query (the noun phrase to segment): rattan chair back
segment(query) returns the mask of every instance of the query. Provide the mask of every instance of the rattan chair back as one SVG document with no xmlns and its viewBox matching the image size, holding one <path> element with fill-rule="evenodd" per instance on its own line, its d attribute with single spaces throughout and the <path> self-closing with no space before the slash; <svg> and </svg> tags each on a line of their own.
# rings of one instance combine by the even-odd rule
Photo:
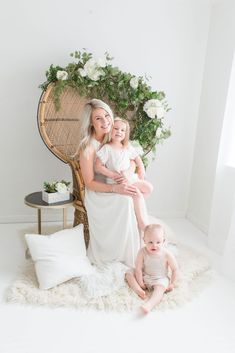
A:
<svg viewBox="0 0 235 353">
<path fill-rule="evenodd" d="M 73 193 L 75 197 L 75 201 L 74 226 L 83 222 L 84 226 L 85 239 L 87 246 L 89 241 L 89 235 L 87 215 L 84 203 L 84 194 L 85 188 L 79 164 L 78 157 L 74 157 L 77 151 L 79 142 L 78 138 L 79 134 L 79 120 L 85 104 L 88 102 L 88 99 L 80 96 L 77 90 L 69 87 L 61 93 L 60 102 L 60 109 L 57 110 L 54 103 L 54 85 L 50 84 L 46 90 L 41 95 L 38 108 L 38 126 L 40 134 L 44 142 L 50 151 L 63 162 L 69 164 L 72 170 L 73 182 Z"/>
</svg>

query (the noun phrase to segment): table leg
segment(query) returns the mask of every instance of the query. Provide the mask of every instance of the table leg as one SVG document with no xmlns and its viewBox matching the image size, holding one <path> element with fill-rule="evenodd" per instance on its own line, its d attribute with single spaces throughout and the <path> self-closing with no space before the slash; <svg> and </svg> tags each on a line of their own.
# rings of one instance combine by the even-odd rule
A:
<svg viewBox="0 0 235 353">
<path fill-rule="evenodd" d="M 30 252 L 28 246 L 25 252 L 25 259 L 32 259 Z"/>
<path fill-rule="evenodd" d="M 38 234 L 41 234 L 41 209 L 39 209 L 37 210 L 38 214 Z"/>
<path fill-rule="evenodd" d="M 63 208 L 63 229 L 66 229 L 67 227 L 67 209 L 65 208 Z"/>
</svg>

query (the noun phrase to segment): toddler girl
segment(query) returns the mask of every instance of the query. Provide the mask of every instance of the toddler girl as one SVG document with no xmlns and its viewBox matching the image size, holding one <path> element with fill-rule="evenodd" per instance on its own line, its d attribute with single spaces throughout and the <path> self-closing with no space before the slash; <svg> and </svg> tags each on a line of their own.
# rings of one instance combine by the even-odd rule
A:
<svg viewBox="0 0 235 353">
<path fill-rule="evenodd" d="M 147 213 L 143 196 L 151 193 L 153 188 L 151 184 L 144 179 L 145 175 L 145 171 L 143 163 L 137 152 L 129 143 L 129 135 L 130 131 L 129 124 L 126 120 L 119 118 L 114 118 L 114 125 L 111 134 L 111 140 L 106 144 L 97 152 L 97 156 L 95 164 L 95 170 L 107 177 L 106 182 L 114 185 L 113 192 L 115 192 L 115 188 L 116 180 L 120 178 L 120 176 L 124 176 L 128 184 L 136 187 L 136 196 L 133 196 L 134 206 L 139 228 L 143 231 L 148 223 Z M 131 159 L 135 161 L 137 168 L 137 173 L 133 173 L 130 177 L 126 174 L 130 166 Z"/>
<path fill-rule="evenodd" d="M 173 254 L 169 250 L 164 247 L 164 231 L 161 225 L 157 224 L 151 224 L 146 227 L 144 234 L 144 238 L 145 246 L 138 251 L 134 273 L 131 271 L 126 272 L 126 279 L 129 285 L 142 299 L 146 299 L 145 289 L 154 289 L 150 297 L 141 307 L 142 311 L 147 314 L 155 306 L 161 302 L 164 292 L 172 290 L 179 276 L 179 270 L 177 262 Z M 168 273 L 169 269 L 171 273 L 170 278 Z"/>
</svg>

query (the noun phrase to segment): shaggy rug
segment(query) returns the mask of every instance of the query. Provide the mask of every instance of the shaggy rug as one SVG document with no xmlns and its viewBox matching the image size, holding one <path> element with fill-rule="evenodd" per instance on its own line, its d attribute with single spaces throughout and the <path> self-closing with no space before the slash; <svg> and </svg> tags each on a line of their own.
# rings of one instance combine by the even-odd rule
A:
<svg viewBox="0 0 235 353">
<path fill-rule="evenodd" d="M 137 309 L 143 302 L 133 291 L 129 289 L 122 275 L 122 280 L 120 285 L 120 273 L 118 274 L 115 266 L 109 271 L 108 275 L 110 286 L 107 293 L 92 290 L 88 285 L 86 279 L 75 278 L 49 290 L 39 290 L 33 264 L 29 259 L 27 265 L 19 276 L 9 288 L 7 294 L 7 301 L 24 304 L 39 305 L 43 305 L 51 307 L 72 307 L 82 309 L 94 309 L 112 311 L 132 311 Z M 178 287 L 171 292 L 165 294 L 157 309 L 161 310 L 174 308 L 183 305 L 194 298 L 203 288 L 207 284 L 211 277 L 210 265 L 207 259 L 193 250 L 179 243 L 177 245 L 177 258 L 182 274 Z M 103 274 L 96 273 L 96 281 L 102 289 L 102 282 Z"/>
</svg>

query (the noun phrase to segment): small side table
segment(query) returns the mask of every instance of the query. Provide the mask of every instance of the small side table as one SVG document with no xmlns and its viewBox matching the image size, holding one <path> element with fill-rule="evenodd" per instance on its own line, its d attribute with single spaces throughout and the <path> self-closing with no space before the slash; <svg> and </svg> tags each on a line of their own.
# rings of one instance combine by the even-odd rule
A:
<svg viewBox="0 0 235 353">
<path fill-rule="evenodd" d="M 66 201 L 59 202 L 51 204 L 45 203 L 42 199 L 42 193 L 41 191 L 39 192 L 35 192 L 30 194 L 26 196 L 24 200 L 25 204 L 29 206 L 37 209 L 38 217 L 38 234 L 41 234 L 41 210 L 44 209 L 63 209 L 63 228 L 64 230 L 67 226 L 67 208 L 73 206 L 75 198 L 71 193 L 70 195 L 70 199 Z"/>
</svg>

